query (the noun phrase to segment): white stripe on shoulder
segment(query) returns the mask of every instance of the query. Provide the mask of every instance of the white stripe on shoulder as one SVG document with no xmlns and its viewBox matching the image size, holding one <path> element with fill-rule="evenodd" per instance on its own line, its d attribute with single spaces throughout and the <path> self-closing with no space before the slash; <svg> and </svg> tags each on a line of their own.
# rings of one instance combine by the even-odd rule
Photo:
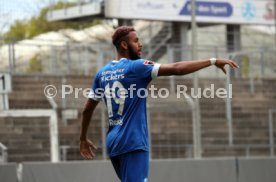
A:
<svg viewBox="0 0 276 182">
<path fill-rule="evenodd" d="M 158 72 L 161 65 L 162 64 L 156 63 L 155 63 L 152 70 L 151 75 L 152 79 L 154 79 L 158 77 Z"/>
<path fill-rule="evenodd" d="M 122 58 L 119 60 L 113 60 L 111 61 L 116 63 L 121 61 L 122 60 L 123 60 L 127 58 Z"/>
</svg>

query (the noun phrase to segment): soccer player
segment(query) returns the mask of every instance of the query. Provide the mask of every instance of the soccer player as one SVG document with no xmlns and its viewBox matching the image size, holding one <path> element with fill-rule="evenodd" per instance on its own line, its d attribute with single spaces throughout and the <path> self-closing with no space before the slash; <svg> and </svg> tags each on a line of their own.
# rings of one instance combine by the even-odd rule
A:
<svg viewBox="0 0 276 182">
<path fill-rule="evenodd" d="M 97 72 L 88 100 L 82 114 L 82 119 L 80 139 L 80 152 L 84 159 L 94 159 L 96 147 L 91 140 L 88 139 L 87 132 L 90 121 L 94 111 L 99 101 L 103 100 L 107 106 L 109 121 L 109 129 L 107 133 L 106 142 L 107 151 L 113 166 L 118 176 L 122 182 L 146 182 L 148 178 L 149 162 L 148 129 L 147 124 L 146 97 L 138 97 L 143 94 L 140 90 L 138 95 L 138 89 L 146 89 L 151 80 L 159 76 L 182 75 L 188 74 L 213 65 L 220 69 L 226 74 L 224 66 L 228 64 L 233 68 L 238 68 L 238 65 L 233 61 L 225 59 L 219 59 L 213 58 L 205 60 L 189 61 L 185 61 L 168 64 L 160 64 L 140 58 L 142 47 L 141 43 L 134 28 L 127 26 L 123 26 L 116 29 L 112 37 L 112 41 L 117 50 L 117 59 L 110 62 Z"/>
</svg>

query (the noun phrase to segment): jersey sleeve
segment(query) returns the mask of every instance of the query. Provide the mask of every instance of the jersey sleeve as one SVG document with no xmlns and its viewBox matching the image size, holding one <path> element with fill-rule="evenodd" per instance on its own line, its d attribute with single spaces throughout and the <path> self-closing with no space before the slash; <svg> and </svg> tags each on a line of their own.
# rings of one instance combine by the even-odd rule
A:
<svg viewBox="0 0 276 182">
<path fill-rule="evenodd" d="M 94 79 L 94 81 L 92 85 L 92 89 L 90 91 L 88 95 L 88 98 L 90 98 L 96 101 L 101 101 L 101 100 L 103 97 L 104 92 L 103 88 L 100 87 L 100 82 L 99 73 L 97 73 Z"/>
<path fill-rule="evenodd" d="M 152 62 L 153 61 L 145 60 L 142 59 L 140 60 L 133 61 L 132 67 L 132 71 L 138 75 L 139 77 L 144 78 L 154 79 L 155 78 L 158 76 L 158 72 L 160 65 L 160 64 Z"/>
</svg>

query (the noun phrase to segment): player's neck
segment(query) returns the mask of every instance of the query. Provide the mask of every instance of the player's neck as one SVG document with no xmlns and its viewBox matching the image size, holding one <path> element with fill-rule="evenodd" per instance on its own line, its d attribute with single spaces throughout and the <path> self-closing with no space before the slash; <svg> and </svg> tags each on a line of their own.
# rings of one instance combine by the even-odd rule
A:
<svg viewBox="0 0 276 182">
<path fill-rule="evenodd" d="M 123 58 L 130 59 L 130 57 L 128 53 L 118 53 L 117 56 L 117 60 L 119 60 Z"/>
</svg>

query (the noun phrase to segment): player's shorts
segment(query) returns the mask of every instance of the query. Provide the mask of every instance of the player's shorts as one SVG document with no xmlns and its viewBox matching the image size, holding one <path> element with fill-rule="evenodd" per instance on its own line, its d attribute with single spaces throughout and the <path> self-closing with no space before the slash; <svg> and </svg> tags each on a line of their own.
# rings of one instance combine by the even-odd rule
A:
<svg viewBox="0 0 276 182">
<path fill-rule="evenodd" d="M 140 150 L 137 150 L 123 154 L 117 156 L 111 157 L 111 161 L 114 168 L 117 174 L 121 181 L 122 182 L 147 182 L 148 180 L 149 166 L 149 153 L 148 151 Z"/>
</svg>

